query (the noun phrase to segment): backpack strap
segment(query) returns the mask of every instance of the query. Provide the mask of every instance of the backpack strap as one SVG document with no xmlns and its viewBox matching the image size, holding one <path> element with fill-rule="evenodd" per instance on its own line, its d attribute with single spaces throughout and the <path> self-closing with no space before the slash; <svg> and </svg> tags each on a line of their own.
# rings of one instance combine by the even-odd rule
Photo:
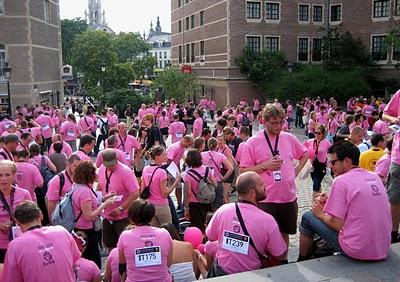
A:
<svg viewBox="0 0 400 282">
<path fill-rule="evenodd" d="M 198 173 L 198 172 L 193 169 L 190 169 L 187 173 L 195 180 L 198 182 L 200 182 L 200 180 L 204 177 L 202 176 Z"/>
<path fill-rule="evenodd" d="M 8 156 L 4 153 L 6 152 L 0 151 L 0 155 L 3 156 L 4 160 L 8 160 Z"/>
<path fill-rule="evenodd" d="M 46 165 L 45 156 L 43 155 L 42 154 L 41 159 L 40 170 L 43 175 L 46 169 Z"/>
<path fill-rule="evenodd" d="M 62 172 L 57 174 L 59 177 L 59 197 L 61 197 L 63 186 L 64 188 L 65 181 L 65 177 L 63 173 Z"/>
</svg>

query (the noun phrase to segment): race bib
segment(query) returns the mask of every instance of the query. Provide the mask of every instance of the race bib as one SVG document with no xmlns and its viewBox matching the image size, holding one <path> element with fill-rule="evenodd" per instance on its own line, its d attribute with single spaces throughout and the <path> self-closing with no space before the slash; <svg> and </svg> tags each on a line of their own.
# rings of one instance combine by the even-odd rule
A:
<svg viewBox="0 0 400 282">
<path fill-rule="evenodd" d="M 74 137 L 75 136 L 75 132 L 73 131 L 68 131 L 67 134 L 67 136 Z"/>
<path fill-rule="evenodd" d="M 126 160 L 130 160 L 130 154 L 127 152 L 125 152 L 125 158 Z"/>
<path fill-rule="evenodd" d="M 158 246 L 155 246 L 151 247 L 139 248 L 135 249 L 135 266 L 138 267 L 143 267 L 161 265 L 161 248 Z"/>
<path fill-rule="evenodd" d="M 224 232 L 222 248 L 231 251 L 247 255 L 248 254 L 249 244 L 250 237 L 245 235 L 240 234 L 224 230 Z"/>
<path fill-rule="evenodd" d="M 273 171 L 273 176 L 274 182 L 282 182 L 282 178 L 281 171 Z"/>
<path fill-rule="evenodd" d="M 10 124 L 7 124 L 4 126 L 6 130 L 7 129 L 10 127 Z"/>
<path fill-rule="evenodd" d="M 183 136 L 183 134 L 181 133 L 176 133 L 176 137 L 178 138 L 182 138 Z"/>
<path fill-rule="evenodd" d="M 51 127 L 50 126 L 46 124 L 46 126 L 45 124 L 42 128 L 43 130 L 47 130 Z"/>
</svg>

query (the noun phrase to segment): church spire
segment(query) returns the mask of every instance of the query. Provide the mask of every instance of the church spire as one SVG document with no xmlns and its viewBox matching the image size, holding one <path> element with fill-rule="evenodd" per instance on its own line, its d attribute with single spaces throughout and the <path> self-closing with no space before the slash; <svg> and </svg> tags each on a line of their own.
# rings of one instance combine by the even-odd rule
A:
<svg viewBox="0 0 400 282">
<path fill-rule="evenodd" d="M 156 30 L 155 28 L 156 33 L 161 33 L 162 29 L 160 23 L 159 17 L 157 17 L 157 21 Z"/>
</svg>

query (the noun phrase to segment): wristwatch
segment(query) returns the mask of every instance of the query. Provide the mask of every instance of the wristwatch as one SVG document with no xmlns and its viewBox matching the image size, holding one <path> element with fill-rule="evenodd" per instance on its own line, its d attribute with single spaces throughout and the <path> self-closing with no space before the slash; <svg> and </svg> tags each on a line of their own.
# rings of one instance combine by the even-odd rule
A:
<svg viewBox="0 0 400 282">
<path fill-rule="evenodd" d="M 119 206 L 118 209 L 122 212 L 124 209 L 122 206 Z"/>
</svg>

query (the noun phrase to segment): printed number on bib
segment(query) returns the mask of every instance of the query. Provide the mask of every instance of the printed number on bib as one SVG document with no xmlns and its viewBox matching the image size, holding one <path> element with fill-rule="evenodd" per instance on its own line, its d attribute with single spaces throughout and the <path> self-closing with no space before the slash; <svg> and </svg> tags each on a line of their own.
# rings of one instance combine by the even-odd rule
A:
<svg viewBox="0 0 400 282">
<path fill-rule="evenodd" d="M 130 160 L 130 154 L 127 152 L 125 152 L 125 158 L 126 160 Z"/>
<path fill-rule="evenodd" d="M 148 247 L 135 249 L 135 266 L 138 267 L 143 267 L 161 265 L 161 249 L 158 245 L 153 247 Z"/>
<path fill-rule="evenodd" d="M 67 136 L 74 137 L 75 136 L 75 132 L 73 131 L 68 131 L 67 134 Z"/>
<path fill-rule="evenodd" d="M 176 137 L 178 138 L 182 138 L 183 137 L 183 133 L 176 133 Z"/>
<path fill-rule="evenodd" d="M 50 126 L 46 124 L 46 126 L 45 124 L 42 128 L 43 130 L 47 130 L 51 127 Z"/>
<path fill-rule="evenodd" d="M 243 254 L 248 254 L 249 244 L 250 237 L 248 236 L 232 232 L 230 232 L 225 230 L 224 232 L 223 241 L 222 247 L 227 250 Z"/>
</svg>

